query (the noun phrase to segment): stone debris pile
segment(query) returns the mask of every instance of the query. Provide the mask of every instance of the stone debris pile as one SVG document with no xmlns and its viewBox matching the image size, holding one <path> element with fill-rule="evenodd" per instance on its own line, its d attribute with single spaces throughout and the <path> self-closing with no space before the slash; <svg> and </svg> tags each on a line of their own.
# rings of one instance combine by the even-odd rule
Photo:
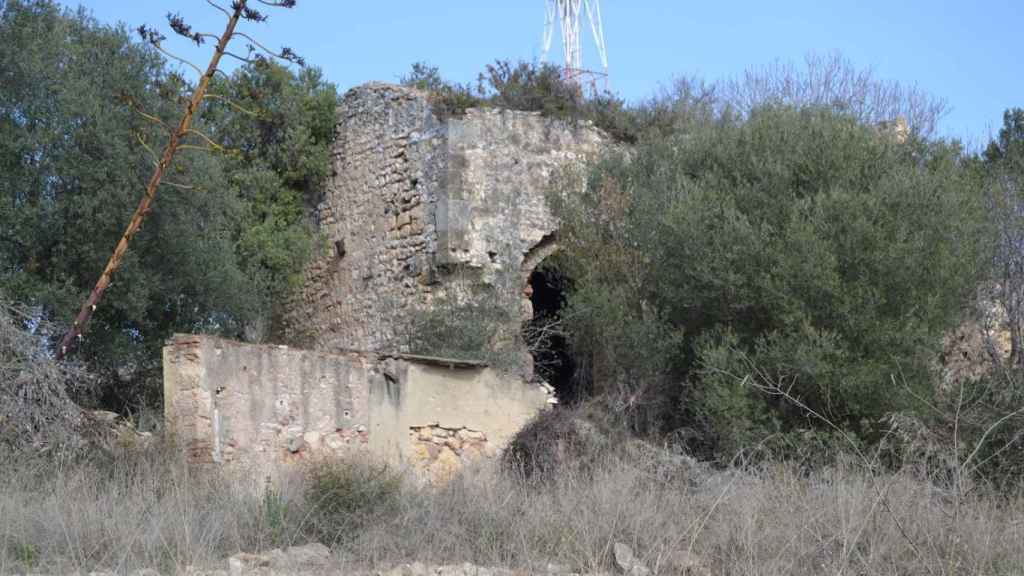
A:
<svg viewBox="0 0 1024 576">
<path fill-rule="evenodd" d="M 650 567 L 624 543 L 616 541 L 612 551 L 616 572 L 587 572 L 563 565 L 550 563 L 534 569 L 518 569 L 479 566 L 469 563 L 442 565 L 430 565 L 420 562 L 404 564 L 381 570 L 347 569 L 333 558 L 329 549 L 320 542 L 257 553 L 239 553 L 227 558 L 225 567 L 205 570 L 189 566 L 181 574 L 185 576 L 430 576 L 657 576 L 711 576 L 711 572 L 697 556 L 685 550 L 679 550 L 651 562 Z M 133 572 L 129 576 L 161 576 L 155 569 L 144 569 Z M 86 576 L 117 576 L 115 571 L 94 571 Z"/>
</svg>

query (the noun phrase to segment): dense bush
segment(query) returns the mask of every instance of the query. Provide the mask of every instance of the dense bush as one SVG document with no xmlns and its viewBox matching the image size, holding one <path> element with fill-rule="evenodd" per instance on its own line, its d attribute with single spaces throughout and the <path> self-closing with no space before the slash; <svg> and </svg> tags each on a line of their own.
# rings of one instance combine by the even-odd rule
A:
<svg viewBox="0 0 1024 576">
<path fill-rule="evenodd" d="M 547 63 L 513 62 L 505 60 L 498 60 L 478 76 L 476 86 L 451 82 L 442 77 L 438 68 L 421 62 L 413 64 L 411 72 L 400 79 L 400 83 L 428 91 L 435 114 L 441 118 L 462 115 L 470 107 L 498 107 L 514 110 L 540 112 L 546 116 L 569 122 L 589 121 L 619 141 L 635 143 L 642 129 L 640 120 L 622 100 L 610 92 L 593 90 L 587 95 L 578 87 L 565 81 L 560 67 Z"/>
<path fill-rule="evenodd" d="M 427 92 L 435 115 L 442 119 L 462 115 L 469 108 L 477 107 L 483 105 L 483 100 L 470 84 L 459 84 L 445 80 L 441 75 L 439 69 L 424 62 L 413 63 L 410 73 L 400 78 L 401 84 L 419 89 Z"/>
<path fill-rule="evenodd" d="M 622 429 L 610 426 L 602 413 L 583 407 L 571 407 L 563 410 L 549 411 L 539 414 L 517 433 L 502 456 L 502 462 L 505 469 L 533 482 L 552 483 L 557 476 L 573 473 L 587 473 L 599 462 L 609 457 L 615 450 L 616 444 L 623 441 Z"/>
<path fill-rule="evenodd" d="M 633 410 L 646 425 L 676 431 L 701 453 L 726 458 L 769 437 L 829 429 L 824 418 L 866 441 L 875 437 L 885 414 L 914 407 L 914 396 L 928 397 L 942 334 L 958 320 L 963 306 L 984 274 L 988 243 L 978 176 L 955 145 L 917 140 L 902 144 L 847 115 L 825 109 L 764 106 L 739 119 L 723 115 L 642 144 L 629 154 L 610 157 L 594 169 L 585 194 L 553 198 L 564 223 L 563 239 L 578 287 L 569 302 L 574 352 L 587 359 L 594 389 L 618 409 Z"/>
<path fill-rule="evenodd" d="M 470 361 L 482 361 L 504 366 L 508 358 L 510 341 L 502 340 L 501 330 L 511 321 L 508 313 L 484 300 L 461 301 L 452 297 L 441 297 L 434 300 L 431 307 L 413 317 L 401 341 L 404 349 L 413 354 Z"/>
</svg>

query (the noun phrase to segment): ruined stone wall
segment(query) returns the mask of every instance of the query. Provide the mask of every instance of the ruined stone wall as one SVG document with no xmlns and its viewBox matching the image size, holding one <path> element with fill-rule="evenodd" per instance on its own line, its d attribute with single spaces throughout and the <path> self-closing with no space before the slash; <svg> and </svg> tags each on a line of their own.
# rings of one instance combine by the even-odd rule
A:
<svg viewBox="0 0 1024 576">
<path fill-rule="evenodd" d="M 240 466 L 260 478 L 272 475 L 279 466 L 319 457 L 350 457 L 356 451 L 423 472 L 427 478 L 442 480 L 470 460 L 497 456 L 515 433 L 553 400 L 543 388 L 500 373 L 479 363 L 397 355 L 366 353 L 330 353 L 301 350 L 285 346 L 245 344 L 208 336 L 175 335 L 164 349 L 165 418 L 193 462 Z M 426 436 L 438 441 L 423 444 Z"/>
<path fill-rule="evenodd" d="M 317 209 L 317 223 L 325 241 L 309 269 L 302 299 L 291 311 L 293 330 L 305 336 L 307 344 L 316 349 L 380 350 L 393 336 L 394 317 L 402 314 L 395 304 L 410 301 L 430 283 L 437 237 L 434 210 L 445 176 L 444 126 L 434 118 L 425 99 L 416 91 L 397 89 L 381 84 L 368 84 L 348 92 L 338 110 L 336 140 L 332 155 L 332 177 L 328 183 L 326 196 Z"/>
<path fill-rule="evenodd" d="M 485 366 L 472 363 L 446 365 L 441 362 L 406 357 L 401 361 L 395 361 L 392 378 L 379 385 L 371 385 L 369 403 L 371 415 L 370 445 L 374 453 L 384 455 L 391 461 L 403 462 L 426 472 L 431 479 L 443 480 L 465 463 L 480 457 L 494 457 L 504 449 L 520 429 L 542 410 L 549 407 L 554 400 L 546 389 Z M 424 439 L 430 433 L 429 442 Z"/>
<path fill-rule="evenodd" d="M 260 467 L 305 457 L 318 451 L 340 455 L 367 446 L 369 425 L 368 384 L 376 365 L 363 354 L 330 354 L 269 345 L 251 345 L 207 336 L 175 335 L 163 350 L 165 412 L 166 420 L 194 462 L 231 463 Z"/>
<path fill-rule="evenodd" d="M 558 227 L 544 200 L 553 179 L 567 166 L 578 166 L 606 146 L 603 134 L 587 125 L 573 126 L 532 113 L 500 110 L 469 110 L 464 116 L 440 120 L 432 113 L 424 92 L 375 82 L 348 91 L 339 108 L 332 177 L 316 218 L 326 242 L 308 273 L 302 300 L 291 313 L 293 329 L 308 336 L 307 345 L 320 350 L 356 349 L 373 351 L 402 349 L 411 318 L 441 296 L 457 292 L 479 298 L 508 312 L 516 325 L 507 327 L 510 334 L 518 334 L 521 318 L 530 316 L 529 301 L 522 292 L 531 269 L 555 249 L 554 231 Z"/>
</svg>

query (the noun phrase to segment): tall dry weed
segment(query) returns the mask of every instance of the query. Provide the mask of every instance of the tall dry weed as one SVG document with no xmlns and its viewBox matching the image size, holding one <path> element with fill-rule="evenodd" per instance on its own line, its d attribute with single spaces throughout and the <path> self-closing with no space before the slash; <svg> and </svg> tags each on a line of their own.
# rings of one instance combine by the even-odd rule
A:
<svg viewBox="0 0 1024 576">
<path fill-rule="evenodd" d="M 415 561 L 440 564 L 464 562 L 529 569 L 556 563 L 582 571 L 609 571 L 614 542 L 628 543 L 655 573 L 671 573 L 673 556 L 685 550 L 713 574 L 809 575 L 816 574 L 1014 574 L 1024 565 L 1024 496 L 978 490 L 961 496 L 908 472 L 870 474 L 854 463 L 811 472 L 788 464 L 768 463 L 717 471 L 683 464 L 677 474 L 664 474 L 664 457 L 654 450 L 611 450 L 586 468 L 564 467 L 541 483 L 489 465 L 469 468 L 441 487 L 405 480 L 388 492 L 389 504 L 357 529 L 335 534 L 335 554 L 349 568 L 380 567 Z M 309 521 L 319 510 L 309 495 L 308 477 L 291 475 L 270 491 L 258 480 L 234 480 L 216 470 L 189 469 L 170 446 L 115 453 L 98 460 L 5 460 L 0 475 L 0 573 L 32 571 L 56 573 L 109 569 L 124 571 L 150 566 L 171 574 L 188 566 L 219 564 L 229 554 L 300 543 L 311 535 Z M 367 481 L 393 476 L 366 474 Z"/>
</svg>

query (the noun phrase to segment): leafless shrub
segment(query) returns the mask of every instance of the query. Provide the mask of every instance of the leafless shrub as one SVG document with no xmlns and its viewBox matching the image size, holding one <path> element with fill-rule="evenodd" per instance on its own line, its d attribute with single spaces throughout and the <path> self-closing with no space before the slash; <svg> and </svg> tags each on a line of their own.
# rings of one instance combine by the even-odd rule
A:
<svg viewBox="0 0 1024 576">
<path fill-rule="evenodd" d="M 949 111 L 947 101 L 931 96 L 914 86 L 903 86 L 899 82 L 881 79 L 870 69 L 859 69 L 848 59 L 837 53 L 824 55 L 808 54 L 802 68 L 790 62 L 776 61 L 763 67 L 749 69 L 740 77 L 724 83 L 721 93 L 723 100 L 742 114 L 748 113 L 757 106 L 769 104 L 826 107 L 850 114 L 862 122 L 874 124 L 902 117 L 907 120 L 911 132 L 926 137 L 934 135 L 938 123 Z"/>
<path fill-rule="evenodd" d="M 522 476 L 526 480 L 540 482 L 552 482 L 554 478 L 569 471 L 577 473 L 586 473 L 605 455 L 613 449 L 615 440 L 609 430 L 603 429 L 594 423 L 594 418 L 588 416 L 585 409 L 567 409 L 541 413 L 516 434 L 501 460 L 506 469 Z"/>
<path fill-rule="evenodd" d="M 46 346 L 45 336 L 56 332 L 39 314 L 28 308 L 0 301 L 0 444 L 14 449 L 67 447 L 79 442 L 82 422 L 81 411 L 68 394 L 88 384 L 89 378 L 82 366 L 71 363 L 60 364 L 54 361 Z"/>
</svg>

